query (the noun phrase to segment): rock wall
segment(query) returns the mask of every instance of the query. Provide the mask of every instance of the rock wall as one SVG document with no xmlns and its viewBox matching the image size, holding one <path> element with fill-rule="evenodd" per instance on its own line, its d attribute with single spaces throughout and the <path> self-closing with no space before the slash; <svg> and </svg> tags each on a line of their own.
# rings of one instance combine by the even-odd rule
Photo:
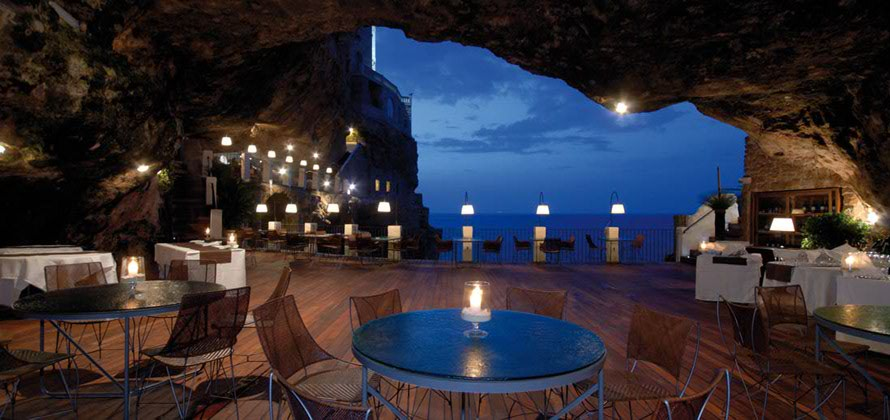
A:
<svg viewBox="0 0 890 420">
<path fill-rule="evenodd" d="M 482 47 L 534 73 L 559 78 L 608 108 L 623 100 L 633 112 L 649 112 L 680 101 L 692 102 L 705 114 L 741 128 L 766 151 L 763 162 L 788 162 L 771 151 L 780 145 L 786 155 L 812 159 L 804 165 L 841 182 L 884 215 L 890 208 L 890 105 L 890 9 L 880 2 L 852 0 L 752 0 L 743 2 L 630 0 L 592 1 L 407 2 L 388 0 L 370 2 L 217 0 L 210 2 L 167 0 L 145 2 L 0 0 L 0 139 L 10 149 L 0 159 L 0 196 L 11 203 L 4 211 L 4 241 L 33 241 L 65 236 L 89 240 L 90 234 L 124 226 L 107 218 L 127 208 L 124 197 L 142 191 L 149 180 L 132 173 L 136 161 L 169 162 L 179 143 L 198 136 L 211 140 L 228 133 L 241 142 L 257 130 L 277 133 L 269 141 L 291 138 L 301 146 L 325 149 L 346 126 L 343 46 L 352 31 L 369 24 L 403 28 L 409 36 L 422 40 L 449 40 Z M 39 227 L 25 228 L 22 218 Z M 92 214 L 92 223 L 79 222 Z"/>
</svg>

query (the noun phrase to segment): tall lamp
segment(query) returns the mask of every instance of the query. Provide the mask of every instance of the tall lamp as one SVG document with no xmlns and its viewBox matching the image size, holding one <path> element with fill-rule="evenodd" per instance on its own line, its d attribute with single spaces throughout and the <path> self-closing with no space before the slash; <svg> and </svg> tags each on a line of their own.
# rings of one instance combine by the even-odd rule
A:
<svg viewBox="0 0 890 420">
<path fill-rule="evenodd" d="M 550 210 L 549 205 L 545 203 L 543 192 L 540 192 L 539 197 L 539 202 L 536 208 L 535 214 L 538 216 L 538 226 L 534 226 L 533 237 L 533 261 L 536 263 L 542 263 L 546 262 L 546 255 L 541 248 L 546 238 L 546 228 L 543 224 L 542 216 L 550 216 Z"/>
<path fill-rule="evenodd" d="M 461 214 L 465 219 L 465 224 L 462 228 L 462 237 L 466 240 L 462 244 L 462 262 L 472 262 L 473 252 L 473 243 L 469 239 L 473 239 L 473 226 L 469 224 L 469 217 L 475 214 L 473 205 L 469 201 L 468 196 L 468 192 L 465 192 L 465 198 L 464 203 L 461 207 Z"/>
<path fill-rule="evenodd" d="M 620 244 L 619 240 L 620 234 L 618 227 L 613 226 L 613 216 L 616 214 L 625 214 L 625 208 L 624 204 L 620 202 L 617 191 L 613 191 L 610 196 L 610 215 L 609 224 L 605 229 L 604 234 L 606 241 L 606 262 L 615 264 L 620 262 L 619 255 L 619 250 Z"/>
<path fill-rule="evenodd" d="M 261 203 L 256 206 L 256 213 L 260 215 L 259 218 L 260 218 L 259 223 L 259 230 L 262 230 L 262 215 L 268 213 L 268 207 L 265 203 Z"/>
<path fill-rule="evenodd" d="M 609 226 L 612 226 L 613 222 L 613 215 L 618 214 L 625 214 L 625 209 L 624 204 L 620 202 L 617 191 L 613 191 L 610 196 L 610 213 Z"/>
</svg>

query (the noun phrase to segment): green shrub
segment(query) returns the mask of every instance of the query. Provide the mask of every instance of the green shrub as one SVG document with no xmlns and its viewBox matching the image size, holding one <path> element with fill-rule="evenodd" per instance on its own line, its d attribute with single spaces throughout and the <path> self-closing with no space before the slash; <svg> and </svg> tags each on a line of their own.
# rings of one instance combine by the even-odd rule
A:
<svg viewBox="0 0 890 420">
<path fill-rule="evenodd" d="M 846 243 L 859 248 L 864 247 L 870 227 L 865 223 L 845 213 L 828 213 L 808 218 L 800 229 L 803 236 L 801 247 L 809 249 L 822 248 L 831 249 Z"/>
<path fill-rule="evenodd" d="M 214 165 L 212 173 L 217 179 L 218 207 L 223 210 L 223 224 L 225 229 L 234 229 L 250 225 L 255 216 L 255 209 L 259 195 L 260 188 L 258 184 L 250 182 L 243 182 L 238 174 L 228 165 Z"/>
</svg>

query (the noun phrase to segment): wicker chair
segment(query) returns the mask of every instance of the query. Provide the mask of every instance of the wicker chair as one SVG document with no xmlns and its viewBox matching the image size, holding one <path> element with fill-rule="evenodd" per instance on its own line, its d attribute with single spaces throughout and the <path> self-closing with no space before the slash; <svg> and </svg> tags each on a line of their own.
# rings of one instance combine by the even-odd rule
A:
<svg viewBox="0 0 890 420">
<path fill-rule="evenodd" d="M 27 375 L 35 373 L 66 361 L 74 362 L 74 356 L 69 354 L 44 352 L 20 349 L 10 350 L 0 345 L 0 389 L 5 390 L 7 401 L 0 404 L 0 419 L 4 418 L 8 408 L 11 418 L 15 418 L 15 400 L 21 378 Z M 60 365 L 57 369 L 66 394 L 71 403 L 72 411 L 76 412 L 76 391 L 73 395 Z M 79 388 L 79 379 L 78 370 L 75 361 L 74 365 L 75 379 L 74 388 Z"/>
<path fill-rule="evenodd" d="M 265 300 L 267 302 L 286 296 L 290 284 L 292 273 L 292 268 L 285 266 L 283 269 L 275 288 L 270 296 Z M 252 309 L 247 315 L 245 322 L 245 327 L 250 328 L 255 327 L 255 318 Z"/>
<path fill-rule="evenodd" d="M 514 244 L 514 248 L 516 252 L 514 255 L 514 263 L 516 255 L 520 252 L 531 252 L 531 241 L 520 241 L 514 234 L 513 238 Z"/>
<path fill-rule="evenodd" d="M 809 318 L 804 295 L 801 286 L 795 285 L 772 287 L 756 287 L 756 303 L 761 316 L 770 332 L 772 343 L 793 350 L 803 351 L 815 357 L 815 323 Z M 867 358 L 869 346 L 852 342 L 836 341 L 840 348 L 849 356 Z M 826 343 L 820 347 L 821 353 L 836 356 L 840 356 L 835 348 Z M 858 383 L 867 401 L 867 388 L 866 383 Z M 855 381 L 859 376 L 850 371 L 849 377 Z M 831 360 L 843 360 L 836 357 Z"/>
<path fill-rule="evenodd" d="M 272 382 L 277 382 L 285 392 L 289 406 L 294 418 L 336 419 L 366 419 L 372 411 L 362 407 L 362 369 L 358 365 L 338 359 L 324 350 L 313 338 L 304 323 L 292 295 L 284 297 L 267 302 L 255 309 L 257 332 L 263 349 L 272 371 L 269 383 L 269 418 L 274 418 L 272 395 Z M 380 378 L 376 375 L 370 375 L 369 386 L 379 387 Z"/>
<path fill-rule="evenodd" d="M 96 286 L 108 284 L 101 262 L 90 262 L 88 263 L 80 263 L 46 266 L 44 270 L 47 291 L 51 291 L 82 287 Z M 102 345 L 110 325 L 110 320 L 92 320 L 88 321 L 60 321 L 58 325 L 70 334 L 75 325 L 83 327 L 78 337 L 82 338 L 89 329 L 97 344 L 99 357 L 102 358 Z M 60 337 L 57 331 L 55 351 L 59 351 Z"/>
<path fill-rule="evenodd" d="M 845 377 L 842 371 L 823 363 L 816 361 L 814 357 L 803 352 L 785 349 L 780 346 L 774 346 L 770 339 L 770 332 L 756 305 L 731 303 L 721 296 L 717 304 L 717 313 L 718 329 L 723 342 L 734 363 L 733 372 L 743 373 L 755 380 L 754 387 L 763 391 L 762 413 L 760 418 L 765 418 L 770 388 L 780 377 L 787 376 L 794 378 L 793 400 L 790 404 L 794 407 L 794 417 L 797 418 L 797 407 L 799 402 L 818 385 L 831 388 L 823 400 L 818 402 L 811 413 L 817 410 L 830 399 L 840 386 L 843 390 L 845 411 Z M 805 377 L 816 377 L 816 384 L 800 394 L 798 388 Z M 725 323 L 721 314 L 722 307 L 732 326 L 732 340 L 727 340 L 724 328 Z M 757 413 L 749 386 L 742 377 L 742 384 L 753 413 Z M 828 382 L 820 381 L 828 378 Z"/>
<path fill-rule="evenodd" d="M 444 253 L 450 253 L 452 258 L 452 264 L 455 263 L 454 242 L 453 240 L 444 240 L 437 234 L 435 238 L 436 244 L 435 248 L 437 255 L 437 262 L 439 256 Z"/>
<path fill-rule="evenodd" d="M 220 372 L 225 373 L 224 361 L 228 358 L 231 375 L 231 392 L 236 411 L 238 406 L 233 358 L 234 346 L 245 322 L 250 298 L 250 287 L 187 295 L 183 297 L 173 330 L 166 344 L 161 347 L 141 350 L 141 353 L 150 359 L 149 369 L 144 370 L 148 373 L 141 378 L 142 387 L 157 365 L 163 365 L 167 376 L 180 418 L 187 418 L 192 392 L 187 386 L 190 375 L 193 379 L 210 364 L 212 367 L 206 370 L 209 379 L 208 384 L 212 384 Z M 181 387 L 182 403 L 175 393 L 174 376 L 171 369 L 183 371 L 176 375 L 182 379 Z M 142 393 L 137 399 L 137 412 Z"/>
<path fill-rule="evenodd" d="M 500 235 L 494 240 L 487 240 L 483 241 L 482 246 L 482 251 L 485 253 L 490 253 L 495 254 L 499 263 L 501 262 L 501 250 L 503 241 L 503 237 Z"/>
<path fill-rule="evenodd" d="M 362 265 L 366 259 L 373 258 L 375 254 L 381 253 L 382 249 L 380 243 L 376 242 L 368 234 L 358 234 L 349 239 L 349 243 L 350 251 L 354 251 Z"/>
<path fill-rule="evenodd" d="M 625 370 L 604 369 L 604 399 L 611 404 L 613 409 L 616 402 L 626 402 L 633 419 L 632 402 L 660 400 L 683 397 L 694 374 L 698 356 L 701 337 L 701 329 L 698 323 L 688 319 L 656 311 L 637 305 L 632 316 L 627 344 Z M 696 343 L 692 362 L 686 380 L 682 382 L 683 359 L 690 333 L 696 331 Z M 667 376 L 673 379 L 673 383 L 668 385 L 664 381 L 656 382 L 639 373 L 636 368 L 641 361 L 661 373 L 661 377 Z M 574 385 L 580 393 L 594 385 L 596 377 Z"/>
<path fill-rule="evenodd" d="M 565 308 L 567 300 L 567 291 L 563 290 L 543 290 L 509 287 L 506 293 L 506 309 L 511 310 L 532 313 L 559 319 L 564 319 L 565 315 Z"/>
<path fill-rule="evenodd" d="M 703 418 L 705 409 L 720 383 L 723 382 L 726 388 L 726 396 L 724 406 L 724 419 L 728 420 L 730 412 L 731 390 L 731 377 L 728 370 L 721 368 L 716 371 L 714 377 L 709 386 L 700 392 L 683 397 L 666 399 L 659 405 L 654 414 L 654 420 L 699 420 Z"/>
</svg>

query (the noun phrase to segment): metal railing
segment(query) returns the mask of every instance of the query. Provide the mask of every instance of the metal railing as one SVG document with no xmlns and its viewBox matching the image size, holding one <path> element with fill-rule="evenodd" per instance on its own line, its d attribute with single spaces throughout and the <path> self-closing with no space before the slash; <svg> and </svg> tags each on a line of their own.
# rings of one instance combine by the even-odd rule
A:
<svg viewBox="0 0 890 420">
<path fill-rule="evenodd" d="M 619 259 L 621 263 L 662 263 L 674 250 L 674 229 L 642 229 L 622 228 L 620 232 L 619 247 Z M 481 241 L 474 243 L 474 260 L 483 263 L 527 263 L 533 260 L 534 244 L 532 228 L 474 228 L 473 237 L 482 240 L 496 240 L 499 235 L 503 237 L 500 253 L 483 253 Z M 558 257 L 554 254 L 547 257 L 548 261 L 557 262 L 561 264 L 587 264 L 606 263 L 606 242 L 601 228 L 550 228 L 547 232 L 547 239 L 556 238 L 567 242 L 573 235 L 575 239 L 574 248 L 563 250 Z M 462 237 L 462 229 L 458 227 L 440 229 L 444 240 L 456 239 Z M 514 237 L 520 241 L 532 241 L 533 249 L 528 251 L 516 249 Z M 456 260 L 461 260 L 461 245 L 456 241 L 454 249 Z M 451 261 L 452 255 L 442 253 L 438 258 L 443 261 Z M 590 235 L 592 241 L 596 248 L 592 248 L 587 242 L 586 235 Z M 633 241 L 642 234 L 642 241 Z"/>
</svg>

